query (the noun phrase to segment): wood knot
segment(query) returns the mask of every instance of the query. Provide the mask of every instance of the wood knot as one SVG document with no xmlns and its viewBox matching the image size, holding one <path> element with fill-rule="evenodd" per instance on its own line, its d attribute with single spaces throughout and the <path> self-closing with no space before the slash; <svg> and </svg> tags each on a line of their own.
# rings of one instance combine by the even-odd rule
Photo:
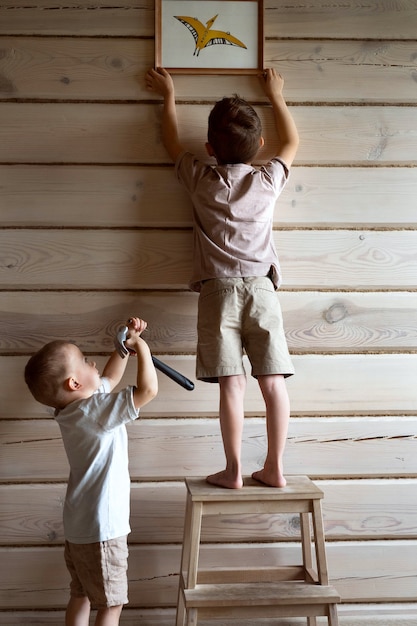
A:
<svg viewBox="0 0 417 626">
<path fill-rule="evenodd" d="M 340 321 L 345 318 L 348 312 L 344 304 L 340 303 L 337 303 L 333 305 L 325 312 L 324 317 L 327 322 L 331 324 L 336 323 Z"/>
</svg>

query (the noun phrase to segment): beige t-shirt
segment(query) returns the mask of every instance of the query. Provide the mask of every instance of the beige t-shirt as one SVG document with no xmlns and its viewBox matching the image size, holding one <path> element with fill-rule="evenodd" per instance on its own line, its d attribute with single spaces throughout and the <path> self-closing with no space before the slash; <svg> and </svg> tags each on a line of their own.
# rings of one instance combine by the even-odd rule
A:
<svg viewBox="0 0 417 626">
<path fill-rule="evenodd" d="M 272 227 L 275 202 L 288 180 L 289 171 L 286 165 L 279 159 L 275 158 L 259 168 L 246 164 L 219 165 L 215 166 L 205 164 L 188 152 L 182 152 L 175 163 L 175 171 L 180 182 L 184 185 L 192 200 L 194 229 L 193 240 L 193 271 L 189 286 L 195 291 L 200 291 L 201 282 L 210 278 L 264 276 L 269 274 L 276 288 L 281 284 L 281 273 L 278 256 L 274 245 Z"/>
</svg>

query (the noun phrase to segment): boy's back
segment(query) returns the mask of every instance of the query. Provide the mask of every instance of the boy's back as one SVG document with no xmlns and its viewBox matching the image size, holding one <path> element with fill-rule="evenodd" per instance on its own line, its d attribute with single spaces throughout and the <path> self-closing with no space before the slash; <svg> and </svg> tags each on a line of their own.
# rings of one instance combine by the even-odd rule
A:
<svg viewBox="0 0 417 626">
<path fill-rule="evenodd" d="M 190 283 L 192 289 L 199 291 L 202 281 L 212 278 L 240 276 L 265 276 L 270 272 L 276 289 L 282 281 L 279 263 L 273 240 L 272 231 L 275 202 L 287 180 L 288 171 L 285 165 L 278 159 L 274 159 L 266 165 L 258 169 L 245 163 L 212 166 L 204 164 L 189 153 L 185 152 L 178 157 L 176 164 L 177 177 L 187 190 L 192 200 L 194 216 L 194 234 L 193 274 Z"/>
</svg>

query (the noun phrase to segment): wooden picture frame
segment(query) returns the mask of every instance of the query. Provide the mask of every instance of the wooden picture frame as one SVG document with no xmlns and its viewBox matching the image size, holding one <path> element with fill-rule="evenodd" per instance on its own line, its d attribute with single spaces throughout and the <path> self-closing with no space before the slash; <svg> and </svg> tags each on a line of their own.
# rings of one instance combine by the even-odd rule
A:
<svg viewBox="0 0 417 626">
<path fill-rule="evenodd" d="M 257 74 L 264 70 L 264 36 L 263 23 L 264 5 L 263 0 L 155 0 L 155 67 L 163 67 L 172 73 L 185 74 Z"/>
</svg>

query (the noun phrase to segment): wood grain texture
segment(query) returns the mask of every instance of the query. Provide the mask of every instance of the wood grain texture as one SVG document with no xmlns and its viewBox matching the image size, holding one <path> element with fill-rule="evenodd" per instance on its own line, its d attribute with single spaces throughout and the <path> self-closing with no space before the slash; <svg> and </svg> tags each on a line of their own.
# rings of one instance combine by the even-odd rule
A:
<svg viewBox="0 0 417 626">
<path fill-rule="evenodd" d="M 126 38 L 74 38 L 4 37 L 2 41 L 2 54 L 0 58 L 0 99 L 52 99 L 57 100 L 126 101 L 155 99 L 155 94 L 146 90 L 144 74 L 154 61 L 154 43 L 152 39 Z M 265 66 L 277 68 L 285 78 L 285 94 L 289 102 L 322 102 L 415 103 L 417 99 L 414 76 L 416 68 L 415 60 L 409 56 L 409 43 L 399 41 L 324 41 L 319 44 L 315 41 L 265 40 Z M 200 100 L 215 101 L 220 93 L 231 94 L 237 91 L 250 100 L 265 101 L 265 97 L 256 77 L 228 76 L 193 76 L 193 80 L 177 74 L 174 79 L 177 100 L 191 100 L 198 92 Z"/>
<path fill-rule="evenodd" d="M 0 184 L 3 199 L 0 223 L 1 227 L 66 227 L 95 228 L 98 214 L 101 227 L 116 228 L 125 227 L 172 228 L 192 227 L 192 211 L 190 199 L 176 179 L 173 166 L 167 167 L 151 166 L 143 169 L 132 166 L 96 166 L 0 165 Z M 290 178 L 275 207 L 274 224 L 276 228 L 300 227 L 319 228 L 415 228 L 417 224 L 417 213 L 415 209 L 415 194 L 417 175 L 415 168 L 305 167 L 293 166 Z"/>
<path fill-rule="evenodd" d="M 149 322 L 146 340 L 154 354 L 195 354 L 197 342 L 197 306 L 198 294 L 189 291 L 169 292 L 140 291 L 114 292 L 31 292 L 31 307 L 27 310 L 27 295 L 23 292 L 0 292 L 0 324 L 3 330 L 0 340 L 0 348 L 2 356 L 33 353 L 52 339 L 68 338 L 89 354 L 112 352 L 114 336 L 119 326 L 135 313 Z M 415 312 L 417 308 L 417 295 L 412 292 L 309 292 L 280 290 L 279 297 L 289 349 L 294 354 L 317 352 L 327 353 L 406 352 L 417 349 L 417 331 L 415 323 Z"/>
<path fill-rule="evenodd" d="M 293 414 L 285 459 L 286 472 L 312 475 L 324 490 L 324 519 L 331 575 L 345 602 L 338 607 L 340 626 L 415 626 L 417 621 L 416 436 L 416 222 L 416 0 L 371 0 L 367 3 L 313 0 L 307 3 L 265 0 L 265 64 L 283 73 L 285 95 L 300 132 L 301 144 L 289 181 L 275 208 L 274 229 L 284 271 L 284 285 L 279 294 L 296 375 L 287 381 Z M 154 58 L 154 0 L 55 0 L 2 0 L 0 8 L 0 320 L 0 623 L 5 625 L 59 626 L 69 587 L 62 554 L 62 506 L 68 470 L 59 431 L 51 415 L 32 399 L 22 380 L 26 358 L 49 339 L 69 337 L 102 366 L 119 323 L 136 313 L 151 322 L 146 339 L 158 356 L 194 380 L 197 295 L 188 290 L 191 256 L 191 207 L 161 142 L 161 98 L 145 89 L 143 77 Z M 225 466 L 218 419 L 217 387 L 200 383 L 189 393 L 159 373 L 160 393 L 129 430 L 132 476 L 131 603 L 122 613 L 121 625 L 170 626 L 174 623 L 184 507 L 184 476 L 205 475 Z M 299 521 L 292 516 L 227 518 L 211 518 L 203 532 L 203 560 L 211 568 L 218 567 L 223 556 L 239 567 L 256 562 L 267 568 L 275 559 L 294 560 Z M 275 135 L 271 109 L 255 76 L 177 76 L 175 82 L 182 141 L 203 158 L 209 109 L 223 95 L 238 93 L 253 103 L 263 123 L 266 146 L 257 163 L 268 158 Z M 263 464 L 266 449 L 264 405 L 256 383 L 249 375 L 243 447 L 244 472 L 249 473 Z M 242 620 L 241 626 L 302 626 L 295 620 Z M 135 362 L 131 359 L 125 381 L 135 381 Z"/>
<path fill-rule="evenodd" d="M 340 38 L 357 39 L 389 38 L 396 39 L 406 39 L 413 38 L 413 27 L 416 17 L 416 7 L 413 0 L 401 0 L 393 5 L 387 0 L 375 0 L 366 4 L 359 4 L 352 2 L 345 3 L 340 1 L 329 3 L 322 0 L 313 0 L 306 5 L 293 0 L 284 4 L 278 3 L 273 0 L 266 0 L 265 22 L 267 25 L 266 36 L 281 37 L 285 36 L 336 39 Z"/>
<path fill-rule="evenodd" d="M 0 286 L 4 289 L 92 289 L 97 290 L 168 289 L 187 289 L 192 271 L 192 234 L 187 230 L 139 230 L 135 231 L 117 230 L 43 230 L 20 229 L 0 231 Z M 384 231 L 348 230 L 324 231 L 300 230 L 274 231 L 274 239 L 281 263 L 284 278 L 283 287 L 287 289 L 373 289 L 392 290 L 417 289 L 417 236 L 415 231 L 403 230 Z"/>
<path fill-rule="evenodd" d="M 416 416 L 417 389 L 414 384 L 417 374 L 417 360 L 413 354 L 318 355 L 293 355 L 296 374 L 286 380 L 293 416 L 344 416 L 379 415 Z M 162 360 L 195 382 L 195 389 L 191 392 L 185 390 L 159 372 L 159 392 L 155 399 L 142 409 L 142 416 L 149 417 L 201 418 L 218 416 L 218 386 L 195 380 L 195 358 L 183 355 L 169 356 L 160 355 Z M 42 419 L 48 414 L 45 408 L 33 399 L 23 381 L 24 368 L 28 357 L 0 357 L 0 370 L 4 384 L 0 387 L 1 419 Z M 243 359 L 248 375 L 245 404 L 246 416 L 265 416 L 265 407 L 256 380 L 251 376 L 248 361 Z M 136 381 L 136 363 L 131 359 L 120 387 Z M 96 360 L 98 369 L 102 370 L 106 358 L 97 356 Z M 380 419 L 382 430 L 385 420 Z M 175 402 L 171 401 L 175 392 Z"/>
<path fill-rule="evenodd" d="M 50 0 L 5 0 L 0 6 L 0 32 L 10 34 L 39 34 L 43 36 L 54 35 L 73 35 L 106 36 L 110 34 L 117 36 L 152 36 L 154 32 L 154 5 L 152 0 L 139 1 L 135 0 L 124 0 L 116 5 L 113 0 L 93 0 L 73 2 L 69 3 L 65 0 L 59 0 L 51 5 Z"/>
<path fill-rule="evenodd" d="M 354 542 L 329 544 L 327 548 L 330 579 L 345 601 L 373 602 L 382 600 L 388 602 L 403 601 L 414 602 L 417 590 L 416 564 L 417 560 L 417 545 L 415 541 L 376 542 Z M 33 607 L 44 609 L 50 607 L 63 608 L 66 603 L 68 580 L 61 547 L 0 548 L 0 555 L 4 566 L 0 573 L 0 601 L 3 608 L 18 609 Z M 179 561 L 182 548 L 178 545 L 131 546 L 129 561 L 129 594 L 131 607 L 173 607 L 176 603 Z M 300 562 L 300 545 L 288 543 L 283 544 L 271 543 L 267 550 L 264 545 L 252 544 L 229 545 L 225 544 L 203 545 L 201 551 L 201 566 L 205 569 L 215 569 L 222 562 L 239 569 L 255 563 L 260 567 Z M 22 567 L 25 571 L 25 581 L 21 575 Z"/>
<path fill-rule="evenodd" d="M 306 474 L 313 478 L 417 477 L 416 445 L 416 418 L 341 418 L 301 418 L 291 420 L 284 458 L 286 474 Z M 140 420 L 128 428 L 130 468 L 132 480 L 148 481 L 157 480 L 181 480 L 186 476 L 207 475 L 224 466 L 224 455 L 218 420 L 199 420 Z M 51 419 L 12 421 L 3 419 L 0 423 L 0 443 L 1 451 L 0 470 L 1 482 L 25 482 L 66 481 L 68 474 L 68 467 L 58 425 Z M 242 447 L 242 471 L 248 475 L 263 466 L 266 453 L 266 436 L 264 419 L 246 418 Z"/>
<path fill-rule="evenodd" d="M 0 114 L 4 122 L 0 129 L 0 161 L 4 163 L 30 163 L 139 164 L 155 164 L 170 163 L 160 137 L 160 106 L 147 104 L 53 103 L 19 103 L 1 102 Z M 365 107 L 357 106 L 303 106 L 290 107 L 302 139 L 295 164 L 304 165 L 327 165 L 331 163 L 341 166 L 360 165 L 417 165 L 415 146 L 417 132 L 414 124 L 416 108 L 409 106 L 396 107 L 384 106 Z M 205 159 L 205 140 L 208 114 L 211 106 L 178 104 L 178 119 L 184 145 L 199 157 Z M 275 133 L 271 107 L 265 106 L 257 108 L 263 127 L 266 144 L 257 157 L 261 163 L 273 156 Z M 354 131 L 355 141 L 350 141 Z"/>
<path fill-rule="evenodd" d="M 417 531 L 416 479 L 352 479 L 348 480 L 316 480 L 316 485 L 325 492 L 322 504 L 326 541 L 384 539 L 412 539 Z M 63 545 L 64 540 L 62 520 L 62 513 L 66 484 L 28 484 L 0 485 L 0 498 L 2 505 L 0 516 L 0 533 L 3 545 Z M 186 490 L 183 482 L 133 482 L 131 490 L 131 523 L 132 531 L 129 537 L 130 544 L 165 544 L 182 542 Z M 248 514 L 243 516 L 227 515 L 206 517 L 202 527 L 202 542 L 227 542 L 298 541 L 300 534 L 300 521 L 298 515 L 274 515 Z"/>
<path fill-rule="evenodd" d="M 337 39 L 341 38 L 358 39 L 365 38 L 414 39 L 415 33 L 416 6 L 413 0 L 400 0 L 393 4 L 388 0 L 378 0 L 365 4 L 338 1 L 330 4 L 321 0 L 312 0 L 306 6 L 294 1 L 279 5 L 275 0 L 265 0 L 265 34 L 266 38 L 276 37 Z M 3 0 L 1 5 L 0 22 L 0 32 L 8 34 L 81 35 L 146 36 L 151 38 L 154 34 L 154 26 L 153 1 L 145 0 L 140 3 L 136 0 L 125 0 L 115 6 L 113 0 L 89 0 L 87 4 L 83 2 L 74 2 L 70 4 L 64 0 L 57 0 L 54 5 L 58 10 L 51 10 L 49 0 Z"/>
<path fill-rule="evenodd" d="M 361 616 L 350 615 L 349 610 L 356 605 L 345 604 L 338 607 L 339 622 L 340 626 L 414 626 L 417 615 L 415 605 L 408 603 L 399 603 L 395 604 L 375 604 L 361 605 Z M 121 626 L 135 626 L 139 623 L 143 626 L 173 626 L 175 619 L 175 609 L 132 609 L 127 606 L 123 610 L 120 620 Z M 18 611 L 14 612 L 0 612 L 0 618 L 3 626 L 20 626 L 24 623 L 33 626 L 62 626 L 64 619 L 63 611 Z M 239 621 L 240 626 L 305 626 L 305 618 L 268 619 L 266 623 L 257 619 L 244 619 Z M 222 620 L 222 626 L 235 626 L 236 620 Z M 318 626 L 323 626 L 327 624 L 327 619 L 318 617 L 317 622 Z M 212 626 L 213 621 L 201 621 L 200 626 Z"/>
</svg>

